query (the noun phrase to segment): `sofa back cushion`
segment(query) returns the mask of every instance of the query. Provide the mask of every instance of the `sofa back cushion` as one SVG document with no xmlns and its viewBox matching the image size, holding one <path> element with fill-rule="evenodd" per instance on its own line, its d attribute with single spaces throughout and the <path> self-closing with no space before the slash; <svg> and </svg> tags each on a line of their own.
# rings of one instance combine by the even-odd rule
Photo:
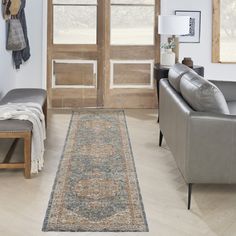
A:
<svg viewBox="0 0 236 236">
<path fill-rule="evenodd" d="M 230 114 L 229 111 L 226 101 L 221 91 L 213 84 L 202 77 L 196 74 L 197 73 L 187 72 L 189 73 L 185 73 L 181 79 L 180 83 L 180 87 L 181 93 L 184 98 L 187 102 L 194 110 L 204 112 L 210 112 L 226 114 Z"/>
<path fill-rule="evenodd" d="M 170 68 L 168 76 L 168 80 L 171 85 L 176 91 L 180 93 L 180 81 L 182 76 L 186 73 L 192 71 L 190 72 L 197 74 L 193 70 L 185 65 L 178 63 L 172 67 Z"/>
</svg>

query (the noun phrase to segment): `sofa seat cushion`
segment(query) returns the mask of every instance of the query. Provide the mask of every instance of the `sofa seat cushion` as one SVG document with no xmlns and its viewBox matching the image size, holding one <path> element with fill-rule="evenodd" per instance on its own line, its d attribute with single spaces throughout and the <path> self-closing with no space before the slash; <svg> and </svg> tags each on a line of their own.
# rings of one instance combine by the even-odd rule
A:
<svg viewBox="0 0 236 236">
<path fill-rule="evenodd" d="M 230 114 L 232 115 L 236 115 L 236 101 L 229 101 L 231 102 L 227 102 L 227 103 L 229 110 Z"/>
<path fill-rule="evenodd" d="M 46 91 L 42 89 L 39 89 L 25 88 L 23 89 L 14 89 L 8 92 L 3 98 L 0 102 L 0 105 L 3 105 L 9 103 L 24 103 L 31 102 L 40 104 L 42 107 L 46 99 Z"/>
<path fill-rule="evenodd" d="M 194 110 L 204 112 L 209 112 L 225 114 L 230 114 L 228 106 L 224 97 L 221 91 L 213 84 L 202 77 L 196 74 L 197 73 L 187 72 L 189 73 L 185 73 L 181 79 L 180 83 L 180 87 L 181 93 L 184 98 L 187 102 Z"/>
<path fill-rule="evenodd" d="M 171 85 L 176 91 L 180 93 L 180 81 L 183 75 L 188 72 L 191 72 L 196 74 L 196 72 L 190 68 L 185 65 L 178 63 L 172 67 L 170 68 L 168 76 L 168 80 Z"/>
</svg>

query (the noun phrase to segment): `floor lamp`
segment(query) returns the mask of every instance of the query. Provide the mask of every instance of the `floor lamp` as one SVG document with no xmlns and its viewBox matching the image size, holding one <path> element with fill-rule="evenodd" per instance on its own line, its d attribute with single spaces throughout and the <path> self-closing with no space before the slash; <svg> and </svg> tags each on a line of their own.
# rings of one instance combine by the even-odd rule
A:
<svg viewBox="0 0 236 236">
<path fill-rule="evenodd" d="M 174 50 L 173 51 L 175 54 L 176 59 L 176 63 L 179 62 L 179 40 L 177 36 L 181 35 L 185 35 L 189 34 L 190 30 L 190 16 L 185 16 L 167 15 L 159 15 L 158 18 L 158 33 L 161 35 L 172 35 L 172 38 L 167 39 L 170 40 L 174 40 L 175 46 Z"/>
</svg>

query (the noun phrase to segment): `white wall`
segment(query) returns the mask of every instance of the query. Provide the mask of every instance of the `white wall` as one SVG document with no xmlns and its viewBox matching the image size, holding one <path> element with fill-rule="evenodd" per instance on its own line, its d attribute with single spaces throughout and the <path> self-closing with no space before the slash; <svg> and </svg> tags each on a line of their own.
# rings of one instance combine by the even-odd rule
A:
<svg viewBox="0 0 236 236">
<path fill-rule="evenodd" d="M 202 17 L 201 32 L 201 40 L 199 44 L 193 44 L 195 43 L 188 44 L 180 43 L 180 61 L 182 61 L 183 57 L 192 57 L 194 64 L 199 65 L 203 65 L 205 68 L 205 76 L 207 79 L 226 80 L 236 80 L 236 64 L 215 64 L 211 63 L 211 57 L 212 51 L 211 47 L 212 43 L 212 0 L 161 0 L 161 14 L 166 15 L 170 14 L 174 14 L 174 10 L 197 10 L 201 11 Z"/>
<path fill-rule="evenodd" d="M 6 51 L 5 47 L 6 45 L 6 27 L 5 22 L 2 18 L 0 21 L 0 56 L 0 97 L 1 97 L 10 89 L 14 87 L 15 83 L 15 79 L 12 68 L 12 60 L 11 53 Z"/>
<path fill-rule="evenodd" d="M 5 47 L 6 35 L 6 27 L 4 19 L 0 15 L 0 56 L 0 73 L 1 77 L 0 82 L 0 97 L 2 97 L 5 93 L 11 89 L 15 88 L 28 87 L 40 88 L 45 87 L 45 71 L 46 62 L 44 58 L 46 57 L 45 46 L 46 40 L 45 35 L 45 31 L 46 27 L 43 27 L 43 21 L 46 26 L 45 20 L 43 8 L 43 4 L 47 4 L 45 0 L 33 0 L 31 1 L 27 1 L 25 10 L 28 29 L 28 34 L 31 51 L 31 57 L 27 62 L 22 64 L 19 70 L 16 70 L 13 65 L 11 52 L 6 51 Z M 42 40 L 44 36 L 44 41 Z"/>
<path fill-rule="evenodd" d="M 43 0 L 43 4 L 42 23 L 42 31 L 43 29 L 42 36 L 42 88 L 46 89 L 47 87 L 47 19 L 48 1 Z"/>
<path fill-rule="evenodd" d="M 18 88 L 25 87 L 30 87 L 41 88 L 43 85 L 43 64 L 42 66 L 43 58 L 43 19 L 43 1 L 46 2 L 45 0 L 32 0 L 30 1 L 26 1 L 26 6 L 25 11 L 28 31 L 28 35 L 30 47 L 31 55 L 30 59 L 25 63 L 21 66 L 20 70 L 15 70 L 16 84 L 14 85 Z"/>
</svg>

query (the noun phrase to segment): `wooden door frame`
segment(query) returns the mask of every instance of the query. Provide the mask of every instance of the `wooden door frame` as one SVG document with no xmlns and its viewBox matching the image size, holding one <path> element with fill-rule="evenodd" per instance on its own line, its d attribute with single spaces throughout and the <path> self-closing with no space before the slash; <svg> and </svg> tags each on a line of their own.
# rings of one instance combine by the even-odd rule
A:
<svg viewBox="0 0 236 236">
<path fill-rule="evenodd" d="M 47 87 L 48 95 L 49 107 L 52 107 L 52 77 L 51 79 L 52 71 L 52 61 L 56 55 L 61 54 L 66 54 L 71 53 L 76 51 L 80 52 L 85 55 L 90 54 L 96 57 L 98 66 L 97 77 L 97 107 L 104 107 L 105 92 L 107 88 L 110 75 L 110 56 L 111 52 L 110 37 L 110 0 L 98 0 L 97 13 L 97 44 L 95 45 L 53 45 L 53 9 L 52 0 L 48 0 L 48 12 L 47 42 Z M 154 32 L 155 36 L 153 48 L 154 50 L 154 57 L 155 63 L 160 63 L 160 36 L 158 33 L 157 23 L 158 15 L 160 14 L 161 4 L 161 0 L 155 0 L 155 26 Z"/>
<path fill-rule="evenodd" d="M 48 0 L 48 13 L 47 17 L 48 19 L 47 36 L 48 34 L 47 41 L 47 87 L 48 95 L 49 107 L 52 107 L 52 63 L 53 59 L 57 59 L 58 55 L 62 55 L 63 57 L 69 54 L 72 54 L 76 52 L 79 54 L 76 58 L 77 59 L 82 59 L 95 60 L 99 61 L 98 56 L 98 40 L 99 36 L 97 33 L 97 43 L 95 44 L 57 44 L 53 45 L 53 6 L 52 1 L 54 0 Z M 97 71 L 97 83 L 99 87 L 99 81 L 101 80 L 99 75 Z M 76 90 L 72 89 L 70 90 L 73 92 Z M 97 96 L 99 96 L 98 94 L 97 92 Z M 97 101 L 99 100 L 97 97 Z M 98 21 L 97 24 L 98 26 Z"/>
</svg>

